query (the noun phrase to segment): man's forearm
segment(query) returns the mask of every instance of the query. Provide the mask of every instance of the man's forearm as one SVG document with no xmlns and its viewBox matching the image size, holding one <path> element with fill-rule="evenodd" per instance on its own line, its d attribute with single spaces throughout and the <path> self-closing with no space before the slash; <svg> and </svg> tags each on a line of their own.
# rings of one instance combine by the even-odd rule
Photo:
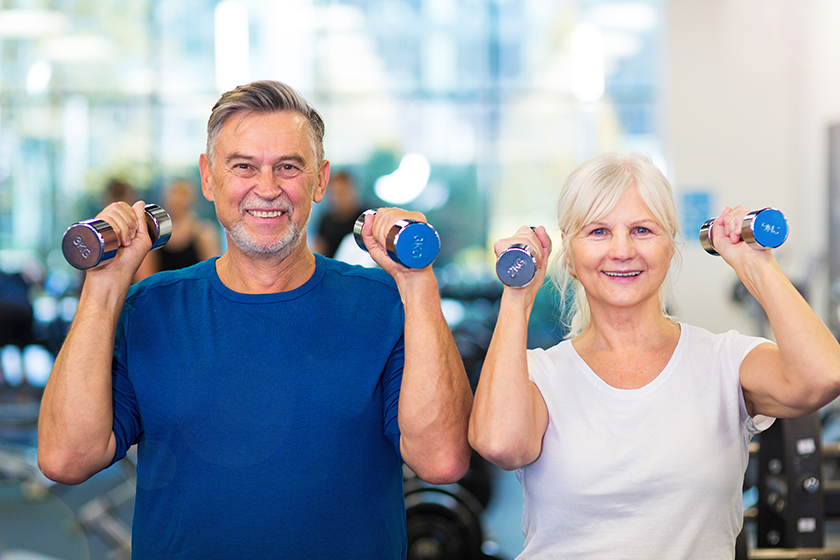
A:
<svg viewBox="0 0 840 560">
<path fill-rule="evenodd" d="M 467 430 L 472 400 L 469 384 L 462 361 L 449 328 L 442 314 L 436 283 L 432 275 L 431 282 L 415 285 L 409 296 L 404 296 L 406 315 L 405 340 L 405 363 L 400 396 L 399 419 L 401 434 L 401 448 L 405 462 L 419 476 L 428 482 L 445 483 L 457 481 L 467 470 L 471 453 L 467 439 Z"/>
<path fill-rule="evenodd" d="M 110 463 L 114 455 L 111 365 L 116 322 L 121 308 L 120 297 L 112 298 L 100 296 L 89 289 L 82 296 L 73 324 L 57 358 L 42 398 L 38 429 L 38 458 L 41 469 L 51 479 L 70 484 L 81 482 Z"/>
</svg>

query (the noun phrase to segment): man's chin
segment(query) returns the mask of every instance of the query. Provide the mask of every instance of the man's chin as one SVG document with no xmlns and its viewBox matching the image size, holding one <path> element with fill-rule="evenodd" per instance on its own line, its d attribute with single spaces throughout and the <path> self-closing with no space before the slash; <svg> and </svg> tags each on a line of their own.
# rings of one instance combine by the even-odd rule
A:
<svg viewBox="0 0 840 560">
<path fill-rule="evenodd" d="M 232 243 L 244 254 L 252 258 L 263 260 L 282 260 L 289 256 L 299 245 L 303 237 L 300 233 L 292 236 L 285 236 L 281 239 L 268 242 L 260 242 L 250 236 L 234 230 L 228 232 L 228 236 Z"/>
</svg>

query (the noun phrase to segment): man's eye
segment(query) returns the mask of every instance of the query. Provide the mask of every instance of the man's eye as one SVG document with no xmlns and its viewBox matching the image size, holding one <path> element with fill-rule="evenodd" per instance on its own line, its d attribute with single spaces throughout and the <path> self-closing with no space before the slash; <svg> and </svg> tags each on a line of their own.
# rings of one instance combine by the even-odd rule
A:
<svg viewBox="0 0 840 560">
<path fill-rule="evenodd" d="M 291 178 L 297 176 L 301 172 L 300 168 L 292 164 L 283 164 L 278 167 L 277 174 L 285 178 Z"/>
</svg>

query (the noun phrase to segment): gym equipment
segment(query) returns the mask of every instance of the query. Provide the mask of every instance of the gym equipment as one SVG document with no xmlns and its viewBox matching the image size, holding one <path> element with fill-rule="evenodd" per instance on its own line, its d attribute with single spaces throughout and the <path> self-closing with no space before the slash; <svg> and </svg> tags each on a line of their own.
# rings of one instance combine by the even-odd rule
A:
<svg viewBox="0 0 840 560">
<path fill-rule="evenodd" d="M 816 415 L 812 414 L 801 418 L 778 420 L 760 436 L 759 459 L 759 479 L 758 526 L 757 539 L 759 548 L 820 548 L 824 546 L 825 509 L 824 504 L 824 486 L 822 478 L 822 457 L 820 441 L 820 423 Z"/>
<path fill-rule="evenodd" d="M 62 252 L 68 263 L 80 270 L 86 270 L 114 257 L 119 247 L 119 242 L 112 228 L 106 221 L 99 219 L 92 219 L 73 224 L 65 231 L 62 241 Z M 147 204 L 144 209 L 147 228 L 153 244 L 150 250 L 157 249 L 165 245 L 171 236 L 172 228 L 172 222 L 168 213 L 162 208 L 155 204 Z"/>
<path fill-rule="evenodd" d="M 776 248 L 783 244 L 788 235 L 788 226 L 786 218 L 782 212 L 772 207 L 768 207 L 751 212 L 744 218 L 741 230 L 741 239 L 756 247 L 769 249 Z M 699 231 L 699 240 L 704 250 L 711 255 L 719 255 L 713 246 L 712 235 L 712 226 L 716 217 L 705 221 Z"/>
<path fill-rule="evenodd" d="M 436 258 L 440 250 L 440 240 L 437 232 L 430 224 L 413 220 L 399 220 L 393 225 L 386 238 L 386 247 L 389 257 L 394 261 L 408 268 L 419 269 L 430 265 Z M 377 210 L 369 209 L 362 213 L 355 222 L 353 232 L 356 243 L 362 249 L 367 251 L 362 235 L 362 231 L 366 215 L 375 215 Z"/>
<path fill-rule="evenodd" d="M 756 527 L 756 548 L 748 551 L 743 544 L 744 534 L 740 535 L 735 560 L 840 560 L 840 550 L 825 547 L 827 521 L 840 518 L 840 481 L 826 479 L 824 460 L 840 458 L 840 446 L 823 443 L 821 422 L 816 412 L 801 418 L 776 419 L 772 426 L 758 435 L 758 442 L 749 443 L 750 461 L 758 460 L 756 488 L 759 492 L 756 507 L 745 510 L 745 533 L 747 522 Z"/>
<path fill-rule="evenodd" d="M 429 485 L 416 477 L 405 481 L 405 497 L 408 547 L 407 558 L 411 560 L 479 560 L 482 556 L 481 546 L 483 538 L 479 515 L 481 511 L 480 504 L 472 495 L 457 484 L 442 486 Z"/>
<path fill-rule="evenodd" d="M 497 553 L 498 544 L 486 539 L 482 527 L 481 515 L 491 498 L 492 485 L 487 462 L 473 451 L 470 461 L 470 468 L 464 477 L 456 483 L 440 485 L 429 484 L 418 477 L 407 466 L 403 466 L 403 480 L 406 511 L 407 547 L 407 560 L 503 560 Z"/>
<path fill-rule="evenodd" d="M 504 285 L 515 287 L 523 287 L 528 285 L 533 279 L 536 273 L 537 267 L 537 263 L 536 259 L 530 251 L 527 245 L 516 243 L 504 250 L 497 259 L 496 264 L 496 271 L 497 275 Z M 537 228 L 531 226 L 532 231 Z"/>
</svg>

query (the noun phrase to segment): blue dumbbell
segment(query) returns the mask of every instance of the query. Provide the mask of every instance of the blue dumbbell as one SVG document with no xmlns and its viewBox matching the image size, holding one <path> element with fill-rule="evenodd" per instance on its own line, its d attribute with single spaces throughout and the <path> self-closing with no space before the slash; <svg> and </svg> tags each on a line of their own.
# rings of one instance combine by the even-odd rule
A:
<svg viewBox="0 0 840 560">
<path fill-rule="evenodd" d="M 424 268 L 432 263 L 436 258 L 440 250 L 440 240 L 437 232 L 430 224 L 411 220 L 399 220 L 392 227 L 386 236 L 386 247 L 389 257 L 394 261 L 408 268 L 417 269 Z M 359 247 L 367 251 L 362 235 L 362 231 L 366 214 L 375 215 L 376 210 L 367 210 L 359 216 L 354 225 L 354 237 Z"/>
<path fill-rule="evenodd" d="M 786 218 L 782 212 L 772 207 L 769 207 L 751 212 L 743 220 L 741 232 L 741 239 L 754 246 L 764 249 L 772 249 L 781 246 L 788 237 L 788 224 Z M 707 253 L 714 255 L 719 255 L 713 246 L 712 235 L 712 226 L 716 218 L 711 218 L 702 225 L 699 231 L 699 239 L 702 246 Z"/>
</svg>

